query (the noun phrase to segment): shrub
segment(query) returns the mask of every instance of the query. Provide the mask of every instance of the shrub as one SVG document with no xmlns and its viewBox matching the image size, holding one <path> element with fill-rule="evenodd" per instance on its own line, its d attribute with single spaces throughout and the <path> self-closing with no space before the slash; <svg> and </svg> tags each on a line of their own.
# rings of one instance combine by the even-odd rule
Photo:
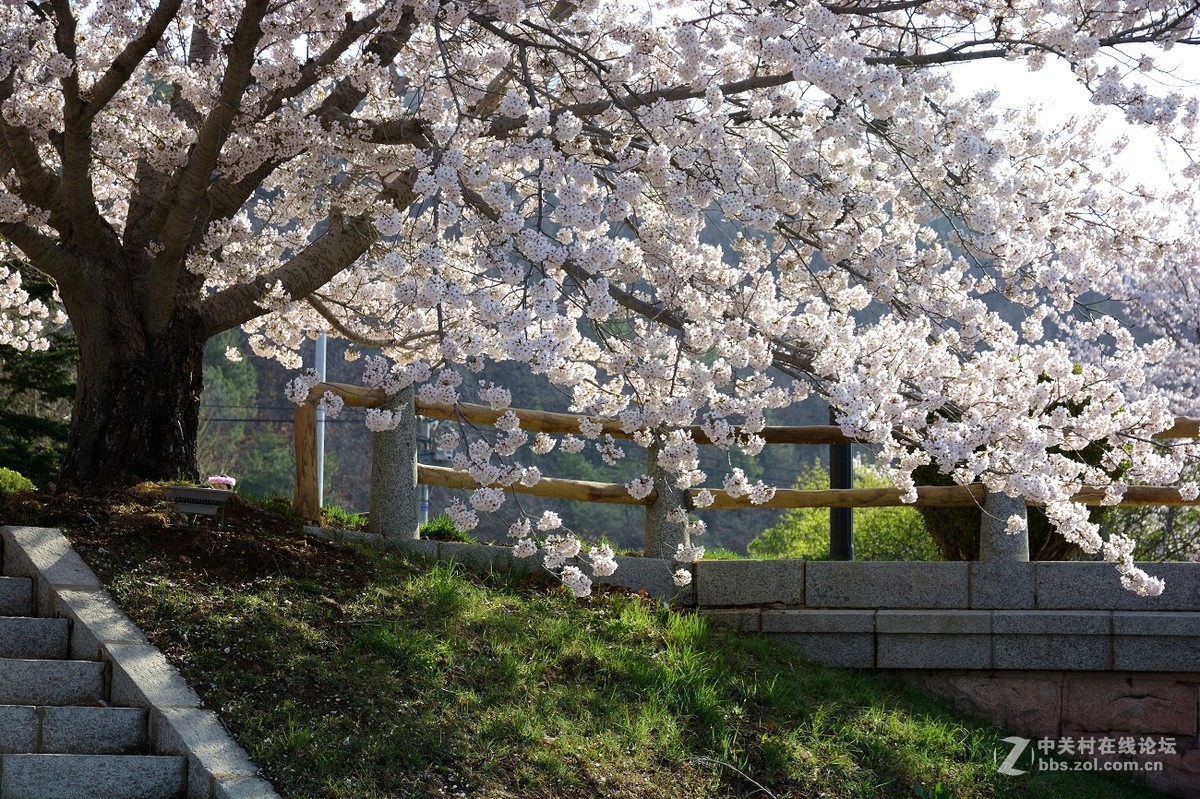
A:
<svg viewBox="0 0 1200 799">
<path fill-rule="evenodd" d="M 983 511 L 978 507 L 944 507 L 920 506 L 918 510 L 930 537 L 945 560 L 979 560 L 979 535 Z M 1043 510 L 1034 505 L 1027 508 L 1027 519 L 1030 559 L 1034 561 L 1070 560 L 1082 551 L 1075 545 L 1056 533 Z M 955 484 L 951 478 L 940 473 L 935 466 L 922 466 L 913 471 L 916 485 L 948 486 Z M 1110 508 L 1091 508 L 1090 517 L 1093 522 L 1102 523 Z"/>
<path fill-rule="evenodd" d="M 368 529 L 368 518 L 366 514 L 353 513 L 336 506 L 322 507 L 320 525 L 324 527 L 350 531 L 358 531 Z"/>
<path fill-rule="evenodd" d="M 6 467 L 0 467 L 0 496 L 4 496 L 21 491 L 31 491 L 35 490 L 35 486 L 30 480 L 20 473 Z"/>
<path fill-rule="evenodd" d="M 443 513 L 431 519 L 420 527 L 419 534 L 421 538 L 425 539 L 447 541 L 455 541 L 469 543 L 477 543 L 475 538 L 458 530 L 449 516 Z"/>
<path fill-rule="evenodd" d="M 938 560 L 938 551 L 926 533 L 920 515 L 912 508 L 902 507 L 854 509 L 854 557 L 863 560 Z M 755 558 L 798 558 L 814 560 L 828 558 L 830 531 L 829 510 L 824 508 L 802 508 L 788 511 L 776 525 L 764 531 L 748 544 L 748 551 Z M 891 487 L 887 478 L 871 466 L 856 461 L 854 465 L 854 480 L 856 487 L 872 488 Z M 820 464 L 815 464 L 802 472 L 796 483 L 797 488 L 812 490 L 827 489 L 829 485 L 829 471 Z"/>
<path fill-rule="evenodd" d="M 1200 561 L 1200 506 L 1127 506 L 1109 508 L 1111 513 L 1101 526 L 1101 534 L 1106 538 L 1116 533 L 1132 538 L 1136 543 L 1134 558 L 1140 561 Z M 1180 481 L 1200 481 L 1200 464 L 1192 462 L 1186 465 Z"/>
</svg>

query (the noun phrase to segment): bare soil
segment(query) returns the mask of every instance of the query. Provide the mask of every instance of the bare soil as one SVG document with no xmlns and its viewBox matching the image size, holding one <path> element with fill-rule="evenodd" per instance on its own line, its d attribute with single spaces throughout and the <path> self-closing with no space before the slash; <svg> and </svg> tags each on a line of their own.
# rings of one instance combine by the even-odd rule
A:
<svg viewBox="0 0 1200 799">
<path fill-rule="evenodd" d="M 277 509 L 236 495 L 226 504 L 223 524 L 220 517 L 199 517 L 194 520 L 174 510 L 159 486 L 148 483 L 90 494 L 29 492 L 15 493 L 0 501 L 0 524 L 61 528 L 91 564 L 102 572 L 153 559 L 178 567 L 169 570 L 180 578 L 190 574 L 200 584 L 237 585 L 270 574 L 317 579 L 351 589 L 368 582 L 372 572 L 371 565 L 353 550 L 305 535 L 301 521 L 286 511 L 282 501 Z"/>
</svg>

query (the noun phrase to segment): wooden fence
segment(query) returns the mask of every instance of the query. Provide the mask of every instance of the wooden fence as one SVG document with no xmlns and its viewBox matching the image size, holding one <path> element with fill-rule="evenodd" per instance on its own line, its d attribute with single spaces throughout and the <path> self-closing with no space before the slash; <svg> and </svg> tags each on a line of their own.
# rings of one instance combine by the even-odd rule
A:
<svg viewBox="0 0 1200 799">
<path fill-rule="evenodd" d="M 854 488 L 821 490 L 777 489 L 771 500 L 755 505 L 746 497 L 733 497 L 723 489 L 709 489 L 715 500 L 705 511 L 753 507 L 782 509 L 801 508 L 863 508 L 905 505 L 952 507 L 982 507 L 987 493 L 982 485 L 962 486 L 919 486 L 915 503 L 903 503 L 898 488 Z M 381 408 L 388 399 L 382 389 L 324 382 L 313 387 L 305 404 L 297 408 L 295 415 L 296 479 L 294 510 L 303 518 L 314 519 L 319 516 L 317 472 L 317 402 L 327 390 L 342 398 L 349 407 Z M 659 499 L 657 491 L 643 498 L 633 498 L 622 484 L 543 477 L 535 486 L 513 485 L 505 490 L 529 495 L 589 502 L 655 506 Z M 769 444 L 821 445 L 855 443 L 835 425 L 767 426 L 759 434 Z M 450 407 L 431 406 L 416 400 L 415 413 L 422 417 L 491 426 L 504 412 L 483 405 L 460 403 Z M 523 430 L 555 434 L 577 434 L 584 416 L 513 408 Z M 1127 506 L 1200 505 L 1200 499 L 1184 500 L 1175 487 L 1130 486 L 1120 504 Z M 417 479 L 420 484 L 471 490 L 479 486 L 469 474 L 450 468 L 418 464 Z M 1160 439 L 1200 437 L 1200 419 L 1179 418 L 1173 427 L 1155 436 Z M 1103 505 L 1104 490 L 1088 488 L 1076 493 L 1072 499 L 1088 505 Z M 620 439 L 633 438 L 615 422 L 604 422 L 602 432 Z M 687 428 L 698 444 L 711 443 L 699 426 Z M 693 498 L 700 488 L 689 491 Z"/>
</svg>

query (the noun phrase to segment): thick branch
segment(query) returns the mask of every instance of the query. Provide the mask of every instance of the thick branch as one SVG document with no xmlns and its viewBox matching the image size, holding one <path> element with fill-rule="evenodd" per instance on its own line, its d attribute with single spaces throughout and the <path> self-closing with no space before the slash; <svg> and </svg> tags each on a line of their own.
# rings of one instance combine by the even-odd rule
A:
<svg viewBox="0 0 1200 799">
<path fill-rule="evenodd" d="M 269 7 L 266 0 L 253 0 L 246 4 L 227 51 L 228 58 L 217 102 L 206 120 L 178 181 L 175 200 L 161 230 L 152 233 L 163 248 L 155 259 L 143 304 L 147 329 L 152 332 L 162 329 L 172 315 L 176 283 L 199 216 L 204 208 L 211 175 L 216 166 L 220 152 L 229 137 L 242 97 L 251 81 L 257 45 L 263 35 L 261 23 Z"/>
<path fill-rule="evenodd" d="M 345 113 L 338 112 L 327 114 L 326 120 L 339 123 L 343 129 L 353 135 L 363 135 L 366 141 L 377 144 L 405 144 L 419 147 L 429 143 L 429 128 L 427 123 L 415 115 L 410 115 L 400 118 L 376 121 L 362 120 Z"/>
<path fill-rule="evenodd" d="M 101 77 L 86 94 L 86 117 L 89 121 L 96 116 L 128 81 L 142 60 L 158 42 L 169 24 L 179 11 L 181 0 L 162 0 L 147 22 L 139 35 L 130 41 Z"/>
<path fill-rule="evenodd" d="M 280 88 L 265 101 L 259 113 L 259 118 L 265 118 L 279 109 L 289 100 L 293 99 L 314 86 L 359 39 L 375 30 L 378 25 L 378 18 L 382 12 L 382 7 L 360 20 L 350 20 L 340 35 L 321 53 L 304 64 L 297 75 L 296 81 L 289 86 Z"/>
<path fill-rule="evenodd" d="M 20 195 L 25 201 L 53 213 L 61 213 L 63 209 L 60 183 L 57 175 L 47 167 L 39 156 L 35 145 L 26 128 L 0 123 L 0 172 L 8 173 L 9 169 L 14 169 L 21 182 Z M 0 90 L 0 103 L 4 93 Z"/>
<path fill-rule="evenodd" d="M 35 267 L 54 279 L 60 286 L 69 285 L 79 276 L 83 268 L 82 262 L 62 248 L 52 239 L 23 223 L 0 223 L 0 235 L 17 246 Z"/>
<path fill-rule="evenodd" d="M 703 98 L 706 90 L 698 90 L 690 86 L 679 86 L 666 89 L 638 94 L 632 93 L 620 98 L 567 105 L 554 110 L 551 114 L 552 121 L 568 112 L 581 119 L 595 116 L 617 107 L 630 111 L 653 105 L 661 100 L 671 102 Z M 723 95 L 728 96 L 757 89 L 774 88 L 795 81 L 791 73 L 778 75 L 762 75 L 723 84 L 719 87 Z M 489 135 L 502 137 L 527 125 L 528 115 L 517 117 L 502 117 L 493 122 L 488 131 Z"/>
<path fill-rule="evenodd" d="M 117 243 L 115 235 L 103 220 L 97 206 L 91 175 L 92 153 L 91 119 L 81 96 L 78 72 L 73 69 L 70 74 L 60 80 L 63 102 L 63 119 L 64 127 L 61 152 L 62 194 L 65 209 L 70 221 L 72 243 L 94 252 L 114 247 Z M 51 0 L 55 18 L 55 42 L 59 53 L 69 59 L 73 65 L 77 63 L 76 38 L 76 21 L 68 0 Z"/>
<path fill-rule="evenodd" d="M 215 46 L 213 36 L 208 26 L 209 20 L 205 18 L 211 13 L 206 0 L 195 0 L 191 35 L 189 41 L 187 59 L 189 66 L 198 66 L 208 62 L 215 55 Z"/>
<path fill-rule="evenodd" d="M 899 0 L 895 2 L 886 2 L 875 4 L 866 4 L 860 5 L 823 3 L 822 5 L 829 11 L 835 14 L 862 16 L 868 16 L 917 8 L 927 4 L 930 0 Z"/>
<path fill-rule="evenodd" d="M 394 30 L 377 32 L 364 49 L 364 55 L 373 57 L 382 65 L 391 64 L 410 39 L 416 27 L 416 18 L 410 7 L 406 9 Z M 316 117 L 330 124 L 337 113 L 351 114 L 366 96 L 366 89 L 347 79 L 341 79 L 314 113 Z"/>
<path fill-rule="evenodd" d="M 258 188 L 279 167 L 289 158 L 269 158 L 239 181 L 217 180 L 209 195 L 212 201 L 211 217 L 221 221 L 237 213 Z M 337 122 L 346 125 L 352 124 L 354 110 L 366 95 L 366 91 L 355 86 L 352 80 L 342 79 L 319 106 L 311 112 L 327 129 Z M 412 35 L 416 25 L 416 18 L 411 10 L 406 10 L 394 30 L 377 32 L 364 49 L 382 64 L 391 64 Z M 266 101 L 265 112 L 270 113 L 281 107 L 283 102 L 307 87 L 319 74 L 306 66 L 301 72 L 297 83 Z M 318 60 L 329 59 L 336 60 L 336 55 L 340 55 L 343 39 L 351 35 L 360 36 L 373 28 L 376 13 L 371 16 L 348 25 L 346 31 Z M 383 132 L 396 137 L 399 132 L 393 127 Z M 422 131 L 410 129 L 403 136 L 415 136 Z M 382 139 L 383 144 L 399 144 L 397 139 Z"/>
<path fill-rule="evenodd" d="M 364 254 L 377 239 L 378 234 L 367 219 L 358 217 L 332 220 L 327 231 L 281 266 L 249 283 L 238 284 L 222 290 L 202 301 L 200 311 L 206 336 L 211 336 L 268 312 L 259 302 L 275 282 L 281 282 L 286 293 L 293 298 L 306 298 Z"/>
<path fill-rule="evenodd" d="M 154 208 L 162 200 L 169 181 L 167 175 L 161 170 L 153 166 L 147 158 L 141 157 L 137 162 L 123 237 L 123 246 L 126 252 L 144 251 L 151 237 L 150 222 Z"/>
</svg>

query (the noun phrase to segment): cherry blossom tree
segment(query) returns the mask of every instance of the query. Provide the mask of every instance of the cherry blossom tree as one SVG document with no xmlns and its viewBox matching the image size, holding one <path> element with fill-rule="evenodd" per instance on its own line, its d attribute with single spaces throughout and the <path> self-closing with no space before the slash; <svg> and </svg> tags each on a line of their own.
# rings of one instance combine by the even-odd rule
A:
<svg viewBox="0 0 1200 799">
<path fill-rule="evenodd" d="M 64 478 L 77 484 L 172 475 L 193 468 L 202 344 L 216 333 L 242 325 L 255 352 L 297 366 L 300 341 L 320 329 L 384 350 L 396 367 L 375 367 L 377 382 L 395 389 L 418 382 L 424 398 L 454 402 L 464 375 L 488 360 L 521 363 L 569 392 L 577 411 L 636 430 L 680 489 L 701 485 L 693 441 L 670 430 L 700 421 L 716 444 L 758 452 L 765 412 L 818 392 L 831 401 L 846 432 L 877 445 L 895 483 L 911 493 L 913 467 L 932 462 L 955 478 L 1043 501 L 1060 530 L 1096 551 L 1103 544 L 1069 494 L 1081 484 L 1109 485 L 1115 501 L 1125 480 L 1174 480 L 1182 457 L 1149 441 L 1191 397 L 1197 312 L 1189 166 L 1176 193 L 1148 188 L 1123 175 L 1095 117 L 1047 129 L 1033 112 L 1001 112 L 993 95 L 954 92 L 954 65 L 984 59 L 1067 62 L 1095 99 L 1190 153 L 1198 104 L 1154 83 L 1156 52 L 1195 41 L 1193 3 L 1129 1 L 1104 5 L 923 0 L 803 0 L 655 3 L 544 1 L 241 2 L 6 0 L 0 6 L 0 233 L 9 251 L 54 279 L 81 348 L 78 392 Z M 35 346 L 46 309 L 29 307 L 10 271 L 0 276 L 0 338 Z M 1110 444 L 1106 463 L 1088 464 L 1070 454 L 1099 439 Z M 771 491 L 731 471 L 725 487 L 760 499 Z M 1129 564 L 1128 546 L 1110 541 L 1105 556 Z M 1140 323 L 1163 337 L 1143 345 L 1130 332 Z M 515 451 L 523 433 L 511 427 L 498 447 Z M 497 449 L 462 455 L 482 470 Z M 615 459 L 616 443 L 582 429 Z M 1131 587 L 1155 590 L 1128 565 Z"/>
</svg>

